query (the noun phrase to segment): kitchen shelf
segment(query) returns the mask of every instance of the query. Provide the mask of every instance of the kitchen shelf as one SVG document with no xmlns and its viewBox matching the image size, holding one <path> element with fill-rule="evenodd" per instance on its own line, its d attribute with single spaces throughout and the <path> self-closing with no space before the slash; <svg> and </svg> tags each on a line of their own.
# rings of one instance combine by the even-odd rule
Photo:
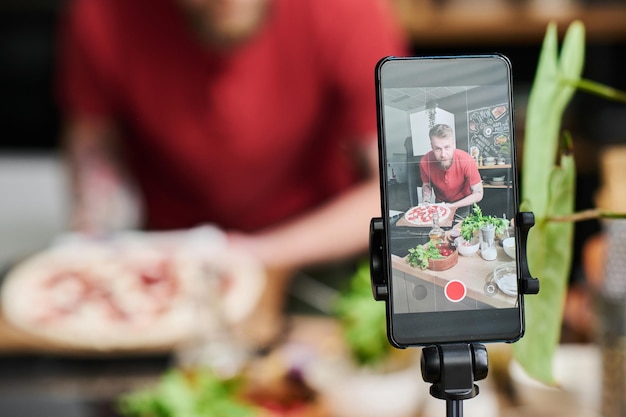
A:
<svg viewBox="0 0 626 417">
<path fill-rule="evenodd" d="M 479 166 L 476 167 L 481 171 L 488 170 L 486 171 L 493 170 L 507 170 L 506 178 L 508 178 L 510 174 L 509 171 L 513 166 L 510 164 L 499 164 L 501 165 L 495 164 L 497 165 Z M 497 185 L 492 185 L 487 182 L 483 181 L 483 189 L 509 189 L 513 187 L 507 184 Z"/>
<path fill-rule="evenodd" d="M 442 5 L 432 0 L 394 0 L 393 2 L 401 25 L 405 28 L 413 44 L 417 46 L 433 47 L 437 46 L 537 44 L 542 41 L 549 22 L 555 22 L 561 36 L 573 20 L 580 20 L 585 24 L 587 40 L 591 42 L 617 42 L 626 41 L 626 3 L 584 5 L 573 2 L 563 6 L 562 1 L 530 0 L 513 4 L 505 0 L 461 1 L 448 0 Z M 435 31 L 432 23 L 437 21 Z"/>
<path fill-rule="evenodd" d="M 512 186 L 508 185 L 492 185 L 487 183 L 483 183 L 483 188 L 486 189 L 505 189 L 512 188 Z"/>
</svg>

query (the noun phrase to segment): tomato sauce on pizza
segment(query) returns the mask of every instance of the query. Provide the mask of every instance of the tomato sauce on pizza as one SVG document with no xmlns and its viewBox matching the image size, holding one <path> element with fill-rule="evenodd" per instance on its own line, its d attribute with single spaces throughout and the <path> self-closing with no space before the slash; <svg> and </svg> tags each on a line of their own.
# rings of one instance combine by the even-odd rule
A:
<svg viewBox="0 0 626 417">
<path fill-rule="evenodd" d="M 439 204 L 432 204 L 428 205 L 419 205 L 408 210 L 405 214 L 405 220 L 411 224 L 420 225 L 431 225 L 435 213 L 439 213 L 439 220 L 442 221 L 448 218 L 451 211 L 449 207 Z"/>
</svg>

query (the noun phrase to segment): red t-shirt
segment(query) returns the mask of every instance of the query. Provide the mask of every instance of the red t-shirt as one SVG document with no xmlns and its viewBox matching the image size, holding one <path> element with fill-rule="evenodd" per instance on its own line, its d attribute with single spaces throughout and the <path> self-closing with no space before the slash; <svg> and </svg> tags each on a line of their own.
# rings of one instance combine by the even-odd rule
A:
<svg viewBox="0 0 626 417">
<path fill-rule="evenodd" d="M 69 9 L 62 38 L 59 73 L 60 104 L 68 116 L 85 115 L 112 118 L 123 126 L 132 170 L 140 188 L 146 210 L 148 228 L 181 228 L 209 222 L 228 228 L 254 230 L 293 216 L 342 192 L 358 180 L 358 167 L 351 163 L 349 152 L 354 149 L 354 140 L 376 135 L 374 64 L 383 56 L 405 54 L 405 42 L 387 10 L 379 0 L 274 0 L 271 16 L 255 39 L 232 52 L 219 54 L 194 40 L 173 0 L 76 0 Z"/>
<path fill-rule="evenodd" d="M 437 202 L 446 202 L 450 203 L 455 202 L 471 194 L 471 186 L 481 182 L 481 178 L 475 160 L 466 152 L 455 148 L 451 167 L 447 171 L 441 168 L 432 151 L 428 152 L 420 161 L 420 168 L 421 178 L 423 183 L 430 183 L 435 192 Z"/>
</svg>

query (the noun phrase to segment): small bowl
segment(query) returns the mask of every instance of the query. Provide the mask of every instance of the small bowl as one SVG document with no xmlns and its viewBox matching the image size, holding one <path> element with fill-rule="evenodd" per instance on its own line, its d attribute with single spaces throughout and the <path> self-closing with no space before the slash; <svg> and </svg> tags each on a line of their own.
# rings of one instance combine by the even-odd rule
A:
<svg viewBox="0 0 626 417">
<path fill-rule="evenodd" d="M 510 237 L 508 238 L 507 238 L 502 241 L 502 245 L 505 253 L 514 260 L 516 258 L 515 239 L 514 237 Z"/>
<path fill-rule="evenodd" d="M 461 233 L 459 229 L 453 229 L 446 232 L 446 236 L 448 243 L 449 243 L 454 246 L 455 244 L 456 246 L 456 238 L 457 240 L 460 236 L 460 232 Z"/>
<path fill-rule="evenodd" d="M 494 275 L 494 279 L 499 289 L 505 294 L 509 296 L 517 296 L 517 272 L 514 261 L 509 263 L 503 264 L 496 267 L 493 273 Z"/>
<path fill-rule="evenodd" d="M 505 180 L 505 176 L 497 176 L 499 177 L 494 177 L 493 176 L 492 181 L 497 182 L 503 182 Z"/>
<path fill-rule="evenodd" d="M 479 246 L 480 241 L 476 238 L 469 242 L 468 242 L 462 237 L 458 237 L 455 241 L 456 246 L 459 253 L 463 256 L 471 256 L 478 252 Z"/>
</svg>

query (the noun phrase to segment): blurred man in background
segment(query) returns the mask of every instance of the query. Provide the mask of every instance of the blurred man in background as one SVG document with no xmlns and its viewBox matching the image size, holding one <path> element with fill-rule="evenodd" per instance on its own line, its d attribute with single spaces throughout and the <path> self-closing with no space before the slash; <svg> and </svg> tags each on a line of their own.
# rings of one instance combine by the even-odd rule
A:
<svg viewBox="0 0 626 417">
<path fill-rule="evenodd" d="M 76 230 L 97 235 L 132 226 L 130 214 L 137 213 L 132 196 L 136 196 L 141 209 L 138 226 L 147 230 L 181 229 L 211 223 L 227 231 L 231 247 L 247 251 L 263 263 L 271 280 L 256 321 L 271 324 L 281 311 L 283 293 L 294 271 L 305 266 L 345 259 L 367 249 L 369 218 L 379 214 L 374 80 L 374 65 L 383 56 L 405 54 L 405 43 L 384 0 L 76 0 L 71 2 L 64 17 L 59 64 L 59 97 L 66 121 L 64 134 L 75 196 L 72 223 Z M 259 331 L 270 326 L 253 326 Z"/>
</svg>

